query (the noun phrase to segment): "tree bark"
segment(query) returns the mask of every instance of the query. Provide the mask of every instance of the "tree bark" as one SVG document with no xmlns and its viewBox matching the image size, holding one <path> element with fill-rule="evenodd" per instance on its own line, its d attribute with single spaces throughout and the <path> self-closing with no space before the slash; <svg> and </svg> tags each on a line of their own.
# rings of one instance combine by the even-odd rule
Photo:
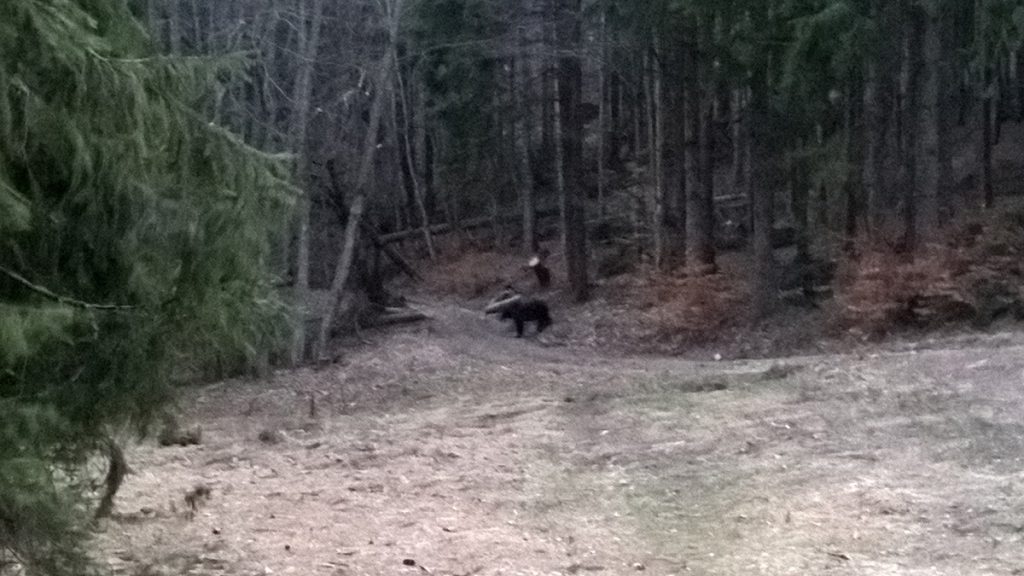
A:
<svg viewBox="0 0 1024 576">
<path fill-rule="evenodd" d="M 846 116 L 845 122 L 847 172 L 844 187 L 844 196 L 846 204 L 844 234 L 844 248 L 848 251 L 854 250 L 859 230 L 859 222 L 862 215 L 862 169 L 864 161 L 864 116 L 862 108 L 863 100 L 862 79 L 852 72 L 847 82 Z"/>
<path fill-rule="evenodd" d="M 801 275 L 801 287 L 805 296 L 810 297 L 814 294 L 811 275 L 806 273 L 811 260 L 810 255 L 809 199 L 809 184 L 807 164 L 807 152 L 802 142 L 796 147 L 791 168 L 791 206 L 793 214 L 796 240 L 796 253 L 795 264 Z"/>
<path fill-rule="evenodd" d="M 314 357 L 318 360 L 322 359 L 326 349 L 330 328 L 334 321 L 334 316 L 349 276 L 352 261 L 354 254 L 358 228 L 363 211 L 364 198 L 376 155 L 378 138 L 386 97 L 384 91 L 388 89 L 393 61 L 390 53 L 383 57 L 379 65 L 377 78 L 373 88 L 375 92 L 371 106 L 368 129 L 364 139 L 361 157 L 355 185 L 355 197 L 351 206 L 344 241 L 331 284 L 329 298 L 320 324 L 318 336 L 314 348 Z M 391 25 L 397 27 L 397 18 L 393 18 Z"/>
<path fill-rule="evenodd" d="M 552 173 L 557 170 L 556 163 L 556 157 L 561 146 L 556 130 L 557 114 L 557 97 L 555 87 L 557 81 L 555 61 L 551 56 L 557 49 L 555 27 L 553 23 L 557 9 L 557 0 L 544 0 L 546 4 L 547 19 L 542 28 L 544 50 L 540 57 L 542 69 L 541 82 L 541 137 L 540 174 L 550 190 L 551 182 L 544 175 Z"/>
<path fill-rule="evenodd" d="M 903 102 L 903 109 L 905 140 L 905 153 L 903 165 L 903 210 L 904 232 L 902 242 L 903 252 L 911 259 L 919 243 L 918 225 L 918 202 L 920 184 L 918 172 L 918 137 L 920 125 L 917 119 L 920 96 L 921 53 L 919 47 L 921 40 L 921 29 L 920 14 L 914 10 L 910 10 L 905 14 L 901 79 L 901 91 L 904 95 Z"/>
<path fill-rule="evenodd" d="M 711 121 L 705 118 L 708 91 L 704 63 L 697 54 L 698 47 L 689 41 L 684 47 L 685 53 L 684 71 L 686 80 L 684 87 L 686 109 L 685 128 L 685 171 L 687 194 L 687 265 L 698 274 L 712 273 L 715 267 L 713 190 L 711 182 L 713 176 L 710 151 L 710 134 L 704 134 Z"/>
<path fill-rule="evenodd" d="M 293 98 L 296 108 L 293 122 L 290 147 L 298 160 L 296 172 L 300 181 L 308 181 L 308 151 L 306 147 L 312 92 L 312 79 L 317 58 L 323 12 L 323 0 L 303 0 L 300 4 L 298 27 L 299 52 L 302 57 L 295 84 Z M 295 222 L 296 245 L 294 289 L 300 302 L 308 302 L 309 282 L 309 234 L 311 203 L 308 190 L 299 200 Z M 306 342 L 305 319 L 301 318 L 294 332 L 290 359 L 292 367 L 302 363 Z"/>
<path fill-rule="evenodd" d="M 345 233 L 341 254 L 336 266 L 330 290 L 330 296 L 327 301 L 320 324 L 318 336 L 314 350 L 314 359 L 319 362 L 325 358 L 324 354 L 340 297 L 350 275 L 357 241 L 360 222 L 363 213 L 365 198 L 364 194 L 359 194 L 355 198 L 351 206 Z"/>
<path fill-rule="evenodd" d="M 432 239 L 429 231 L 430 221 L 423 195 L 416 172 L 416 166 L 413 154 L 412 141 L 409 134 L 411 127 L 411 117 L 409 113 L 409 103 L 406 93 L 405 86 L 398 60 L 397 45 L 398 40 L 397 35 L 392 38 L 391 52 L 395 74 L 395 84 L 392 90 L 397 90 L 398 99 L 402 112 L 402 127 L 397 137 L 401 139 L 399 148 L 404 151 L 403 160 L 407 167 L 413 194 L 419 214 L 422 234 L 430 261 L 436 260 L 436 254 Z M 397 25 L 394 30 L 397 32 Z"/>
<path fill-rule="evenodd" d="M 881 232 L 883 227 L 885 190 L 883 176 L 884 157 L 886 141 L 886 124 L 888 113 L 883 95 L 885 81 L 878 62 L 868 61 L 866 68 L 866 73 L 863 91 L 863 103 L 865 123 L 865 155 L 862 174 L 866 216 L 868 227 L 867 234 L 872 237 Z"/>
<path fill-rule="evenodd" d="M 981 66 L 983 73 L 981 91 L 981 121 L 982 125 L 979 160 L 981 164 L 981 191 L 983 207 L 987 209 L 992 208 L 994 203 L 994 193 L 992 177 L 993 118 L 993 101 L 994 97 L 993 74 L 993 69 L 990 50 L 986 46 L 982 50 L 982 59 Z"/>
<path fill-rule="evenodd" d="M 1011 51 L 1009 57 L 1010 88 L 1014 94 L 1016 119 L 1018 123 L 1024 123 L 1024 60 L 1020 56 L 1020 48 Z"/>
<path fill-rule="evenodd" d="M 580 58 L 577 52 L 581 46 L 581 0 L 559 0 L 562 10 L 558 20 L 560 29 L 558 36 L 562 42 L 559 63 L 558 95 L 563 163 L 563 179 L 562 209 L 564 248 L 570 290 L 576 302 L 585 302 L 589 297 L 589 276 L 582 163 L 583 128 L 580 116 L 582 97 L 582 70 Z"/>
<path fill-rule="evenodd" d="M 664 121 L 662 79 L 662 73 L 659 60 L 660 56 L 657 46 L 657 36 L 648 54 L 646 72 L 648 77 L 647 88 L 648 128 L 650 153 L 649 162 L 652 184 L 652 216 L 653 249 L 655 265 L 658 269 L 665 270 L 669 264 L 666 222 L 666 209 L 667 199 L 663 161 L 664 157 Z"/>
<path fill-rule="evenodd" d="M 920 163 L 920 196 L 917 203 L 917 232 L 923 239 L 930 240 L 935 238 L 941 226 L 940 210 L 946 199 L 945 191 L 950 175 L 946 137 L 947 133 L 944 102 L 947 78 L 944 42 L 945 15 L 942 6 L 925 6 L 923 15 L 922 64 L 920 103 L 919 110 L 921 156 Z"/>
<path fill-rule="evenodd" d="M 771 141 L 768 73 L 769 69 L 768 57 L 763 54 L 758 54 L 752 67 L 750 78 L 750 102 L 748 113 L 751 152 L 749 160 L 750 174 L 747 180 L 751 190 L 753 229 L 752 237 L 754 256 L 753 309 L 756 316 L 764 318 L 775 309 L 778 281 L 777 267 L 772 242 L 772 232 L 774 225 L 774 195 L 769 180 Z M 755 22 L 767 20 L 767 7 L 758 3 L 753 9 L 752 17 Z"/>
<path fill-rule="evenodd" d="M 714 128 L 716 116 L 716 108 L 717 84 L 713 64 L 705 57 L 701 57 L 697 67 L 700 72 L 701 114 L 698 143 L 699 147 L 699 160 L 701 184 L 701 197 L 698 206 L 700 223 L 698 244 L 695 250 L 695 271 L 701 274 L 714 274 L 717 270 L 715 247 L 714 176 L 715 171 Z M 703 25 L 702 44 L 709 49 L 713 45 L 712 24 L 707 20 Z"/>
<path fill-rule="evenodd" d="M 623 94 L 621 77 L 618 73 L 613 71 L 609 76 L 609 110 L 610 116 L 609 121 L 606 165 L 612 170 L 620 169 L 622 141 L 621 137 L 622 123 L 622 106 Z"/>
<path fill-rule="evenodd" d="M 519 191 L 522 221 L 523 250 L 529 254 L 535 253 L 539 249 L 536 231 L 536 215 L 533 174 L 530 159 L 530 116 L 526 107 L 523 92 L 526 86 L 525 80 L 528 75 L 528 63 L 524 56 L 513 60 L 510 70 L 510 92 L 513 100 L 516 120 L 512 125 L 517 160 L 516 180 Z M 525 39 L 520 30 L 519 47 L 525 47 Z"/>
<path fill-rule="evenodd" d="M 731 176 L 733 193 L 740 193 L 744 185 L 746 150 L 744 123 L 744 111 L 745 105 L 744 90 L 734 89 L 732 93 L 732 104 L 730 108 L 732 140 L 732 157 Z"/>
<path fill-rule="evenodd" d="M 166 0 L 168 19 L 168 47 L 172 55 L 182 55 L 182 38 L 181 19 L 180 0 Z"/>
<path fill-rule="evenodd" d="M 607 82 L 606 72 L 607 44 L 607 5 L 603 1 L 600 6 L 599 58 L 598 67 L 598 132 L 597 171 L 597 184 L 598 188 L 597 209 L 598 217 L 603 219 L 605 211 L 605 181 L 606 147 L 606 108 L 607 92 L 606 88 Z"/>
</svg>

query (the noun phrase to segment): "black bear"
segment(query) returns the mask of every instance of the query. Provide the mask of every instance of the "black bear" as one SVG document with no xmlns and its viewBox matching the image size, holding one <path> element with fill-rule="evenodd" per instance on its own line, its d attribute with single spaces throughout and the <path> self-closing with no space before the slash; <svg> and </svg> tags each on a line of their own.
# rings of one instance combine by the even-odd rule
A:
<svg viewBox="0 0 1024 576">
<path fill-rule="evenodd" d="M 536 299 L 520 299 L 511 303 L 501 311 L 501 320 L 512 319 L 515 323 L 517 337 L 522 338 L 526 322 L 536 322 L 537 333 L 541 333 L 553 323 L 546 303 Z"/>
</svg>

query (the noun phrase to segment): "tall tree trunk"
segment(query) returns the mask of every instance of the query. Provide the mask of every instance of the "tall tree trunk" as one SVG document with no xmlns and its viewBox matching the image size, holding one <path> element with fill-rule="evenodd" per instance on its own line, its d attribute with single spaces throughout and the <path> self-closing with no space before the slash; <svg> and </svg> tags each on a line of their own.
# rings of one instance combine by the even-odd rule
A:
<svg viewBox="0 0 1024 576">
<path fill-rule="evenodd" d="M 664 270 L 668 264 L 667 252 L 666 207 L 666 191 L 663 166 L 664 148 L 663 105 L 661 70 L 657 45 L 657 36 L 648 53 L 645 66 L 648 120 L 649 169 L 651 176 L 651 225 L 653 240 L 654 263 L 657 268 Z"/>
<path fill-rule="evenodd" d="M 701 185 L 703 197 L 701 202 L 702 232 L 704 237 L 701 248 L 696 255 L 699 263 L 698 271 L 705 274 L 717 273 L 717 266 L 715 248 L 715 214 L 714 207 L 715 185 L 715 125 L 718 117 L 717 104 L 719 90 L 717 74 L 714 63 L 707 56 L 702 56 L 698 67 L 703 85 L 702 96 L 702 123 L 699 134 Z M 703 23 L 702 30 L 702 45 L 708 49 L 715 44 L 714 19 L 713 15 L 708 15 Z"/>
<path fill-rule="evenodd" d="M 562 9 L 558 22 L 560 30 L 558 36 L 563 44 L 560 51 L 558 93 L 560 119 L 562 135 L 564 191 L 562 197 L 562 213 L 565 257 L 570 290 L 575 301 L 582 302 L 589 298 L 589 281 L 584 192 L 582 173 L 582 161 L 583 129 L 580 114 L 582 99 L 582 68 L 578 51 L 581 47 L 581 0 L 558 0 Z"/>
<path fill-rule="evenodd" d="M 772 147 L 769 123 L 771 119 L 769 101 L 769 63 L 766 55 L 758 54 L 750 73 L 750 101 L 748 112 L 751 154 L 749 159 L 750 175 L 747 181 L 751 189 L 751 196 L 753 223 L 753 249 L 755 262 L 754 269 L 753 311 L 759 317 L 765 317 L 775 309 L 778 282 L 777 268 L 772 241 L 772 233 L 774 225 L 774 194 L 768 178 L 771 161 L 769 157 Z M 767 22 L 767 7 L 756 2 L 751 15 L 754 22 Z"/>
<path fill-rule="evenodd" d="M 809 184 L 807 164 L 807 152 L 802 142 L 796 147 L 791 168 L 791 204 L 796 235 L 796 253 L 795 264 L 801 275 L 801 287 L 805 296 L 809 297 L 813 296 L 813 287 L 808 269 L 810 262 L 809 195 Z"/>
<path fill-rule="evenodd" d="M 401 105 L 402 117 L 401 133 L 396 135 L 400 140 L 399 149 L 404 150 L 403 161 L 408 168 L 408 172 L 416 205 L 418 209 L 423 238 L 430 260 L 436 260 L 436 254 L 430 231 L 430 221 L 423 195 L 416 172 L 412 141 L 410 136 L 411 126 L 411 116 L 409 112 L 409 104 L 402 73 L 398 60 L 397 45 L 398 38 L 394 37 L 391 49 L 395 74 L 395 84 L 393 88 L 398 94 L 397 103 Z"/>
<path fill-rule="evenodd" d="M 880 62 L 868 61 L 866 68 L 866 73 L 863 90 L 863 102 L 865 153 L 862 176 L 868 236 L 873 237 L 882 231 L 884 226 L 886 187 L 883 173 L 887 138 L 887 125 L 889 117 L 888 77 Z"/>
<path fill-rule="evenodd" d="M 732 103 L 730 108 L 732 140 L 732 157 L 731 176 L 733 193 L 739 193 L 743 188 L 744 183 L 746 152 L 746 133 L 744 129 L 744 111 L 745 105 L 744 90 L 735 88 L 732 92 Z"/>
<path fill-rule="evenodd" d="M 553 23 L 556 12 L 556 0 L 545 0 L 547 16 L 542 26 L 543 42 L 542 53 L 539 58 L 542 67 L 541 84 L 541 139 L 540 170 L 539 174 L 550 188 L 550 183 L 545 175 L 552 173 L 556 167 L 555 162 L 557 150 L 560 146 L 559 137 L 556 133 L 555 124 L 557 115 L 555 85 L 557 78 L 554 58 L 550 55 L 557 50 L 555 25 Z"/>
<path fill-rule="evenodd" d="M 516 182 L 519 192 L 522 220 L 523 249 L 530 254 L 535 253 L 539 249 L 536 231 L 536 215 L 533 172 L 530 162 L 530 115 L 525 104 L 527 98 L 526 91 L 529 66 L 525 56 L 513 60 L 509 73 L 510 92 L 514 107 L 516 119 L 512 125 L 516 159 Z M 526 43 L 525 38 L 521 33 L 519 40 L 520 47 L 524 47 Z M 526 54 L 524 49 L 521 53 Z"/>
<path fill-rule="evenodd" d="M 902 243 L 902 248 L 907 257 L 912 258 L 919 242 L 918 223 L 918 201 L 920 185 L 918 170 L 918 155 L 920 124 L 917 119 L 920 98 L 921 52 L 919 48 L 922 37 L 922 26 L 920 15 L 916 10 L 911 9 L 905 14 L 901 79 L 901 91 L 904 95 L 903 102 L 903 110 L 905 138 L 905 153 L 903 165 L 903 209 L 904 233 Z"/>
<path fill-rule="evenodd" d="M 182 54 L 182 18 L 180 6 L 180 0 L 166 0 L 168 19 L 168 47 L 172 55 L 178 55 Z"/>
<path fill-rule="evenodd" d="M 987 208 L 992 208 L 994 203 L 994 194 L 992 178 L 993 118 L 993 101 L 994 97 L 993 74 L 990 49 L 986 47 L 982 51 L 982 59 L 981 66 L 983 73 L 981 91 L 981 121 L 982 125 L 979 160 L 981 164 L 981 182 L 983 206 Z"/>
<path fill-rule="evenodd" d="M 373 88 L 374 93 L 370 111 L 368 128 L 364 138 L 358 172 L 356 178 L 354 199 L 351 206 L 344 241 L 331 283 L 330 291 L 320 324 L 317 339 L 314 346 L 314 358 L 321 360 L 324 356 L 330 331 L 338 305 L 347 282 L 355 249 L 355 242 L 365 197 L 375 162 L 378 140 L 385 104 L 386 92 L 390 86 L 393 60 L 390 52 L 381 59 Z M 395 38 L 397 33 L 398 18 L 394 16 L 389 23 L 392 31 L 391 38 Z"/>
<path fill-rule="evenodd" d="M 923 25 L 921 90 L 920 97 L 920 138 L 921 152 L 920 167 L 921 189 L 917 204 L 917 231 L 922 238 L 930 240 L 935 238 L 941 225 L 941 211 L 947 198 L 945 193 L 950 174 L 948 162 L 945 95 L 947 81 L 944 32 L 946 16 L 941 5 L 924 6 Z"/>
<path fill-rule="evenodd" d="M 610 117 L 609 121 L 606 165 L 613 170 L 617 170 L 620 166 L 621 157 L 620 155 L 622 143 L 621 137 L 622 123 L 622 106 L 623 94 L 621 77 L 618 73 L 613 71 L 610 75 L 609 99 Z"/>
<path fill-rule="evenodd" d="M 644 148 L 643 143 L 643 116 L 645 113 L 644 99 L 646 92 L 644 88 L 643 72 L 641 72 L 641 81 L 635 84 L 632 93 L 633 145 L 633 158 L 635 162 L 640 163 L 642 158 Z M 641 61 L 639 69 L 644 70 L 646 66 Z"/>
<path fill-rule="evenodd" d="M 846 203 L 844 234 L 844 248 L 849 251 L 854 250 L 859 230 L 859 222 L 862 215 L 862 202 L 860 197 L 862 190 L 862 180 L 864 157 L 864 117 L 862 109 L 863 98 L 862 80 L 855 74 L 851 73 L 848 80 L 845 123 L 847 175 L 844 185 L 844 195 Z"/>
<path fill-rule="evenodd" d="M 1011 50 L 1009 58 L 1010 60 L 1010 87 L 1015 95 L 1015 105 L 1016 119 L 1018 123 L 1024 122 L 1024 60 L 1020 56 L 1020 48 Z"/>
<path fill-rule="evenodd" d="M 437 212 L 436 206 L 438 189 L 435 179 L 435 139 L 428 127 L 424 127 L 423 148 L 424 152 L 423 157 L 424 191 L 428 215 L 435 215 Z"/>
<path fill-rule="evenodd" d="M 304 304 L 309 301 L 309 235 L 311 203 L 308 188 L 308 153 L 306 145 L 311 104 L 314 64 L 317 60 L 323 12 L 323 0 L 303 0 L 300 4 L 300 15 L 298 24 L 299 52 L 302 56 L 300 67 L 297 73 L 293 99 L 296 108 L 291 137 L 291 148 L 299 159 L 296 169 L 300 181 L 306 183 L 307 192 L 299 200 L 295 222 L 296 236 L 295 276 L 294 289 L 299 302 Z M 304 354 L 306 338 L 305 318 L 301 318 L 294 333 L 290 359 L 293 366 L 300 365 Z"/>
<path fill-rule="evenodd" d="M 686 103 L 685 168 L 688 195 L 687 202 L 687 247 L 688 253 L 687 262 L 690 268 L 699 274 L 713 273 L 715 265 L 713 189 L 710 142 L 711 134 L 704 133 L 710 126 L 711 120 L 704 117 L 712 111 L 708 107 L 710 99 L 710 88 L 707 84 L 706 64 L 697 53 L 698 47 L 691 42 L 685 46 L 685 99 Z"/>
<path fill-rule="evenodd" d="M 607 77 L 606 73 L 607 43 L 607 8 L 606 3 L 602 2 L 600 8 L 599 56 L 598 69 L 598 84 L 599 88 L 598 103 L 599 108 L 598 115 L 598 149 L 597 154 L 598 218 L 603 220 L 605 213 L 605 189 L 606 137 L 607 133 L 606 124 Z"/>
</svg>

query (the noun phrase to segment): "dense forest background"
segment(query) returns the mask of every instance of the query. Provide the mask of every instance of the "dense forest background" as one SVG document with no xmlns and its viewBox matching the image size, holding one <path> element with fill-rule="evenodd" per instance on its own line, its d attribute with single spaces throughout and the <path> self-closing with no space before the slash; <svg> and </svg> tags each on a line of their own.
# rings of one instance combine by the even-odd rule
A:
<svg viewBox="0 0 1024 576">
<path fill-rule="evenodd" d="M 184 56 L 248 53 L 247 76 L 225 86 L 216 98 L 216 117 L 259 149 L 295 154 L 295 173 L 306 193 L 279 254 L 280 268 L 303 303 L 335 284 L 327 299 L 350 315 L 361 299 L 338 297 L 351 286 L 382 306 L 389 304 L 381 278 L 396 266 L 413 275 L 405 258 L 431 259 L 455 249 L 437 238 L 451 231 L 484 230 L 489 248 L 535 253 L 540 244 L 553 254 L 575 301 L 586 301 L 596 276 L 642 268 L 695 277 L 717 272 L 720 251 L 745 247 L 751 257 L 742 268 L 755 318 L 776 309 L 778 289 L 800 288 L 808 297 L 830 280 L 834 262 L 874 255 L 854 275 L 880 268 L 892 272 L 925 253 L 934 241 L 960 237 L 967 223 L 1014 189 L 1020 163 L 995 166 L 993 148 L 1002 144 L 1012 159 L 1024 102 L 1020 53 L 1024 9 L 1018 1 L 943 2 L 809 1 L 756 2 L 535 0 L 512 3 L 481 0 L 342 2 L 147 2 L 140 12 L 165 52 Z M 954 314 L 973 298 L 960 285 L 943 296 L 908 287 L 878 315 L 904 314 L 924 300 L 929 313 Z M 853 299 L 870 299 L 880 281 L 869 274 L 847 292 Z M 936 278 L 913 268 L 911 284 L 935 284 Z M 1004 300 L 1015 287 L 986 287 Z M 360 234 L 343 234 L 351 212 Z M 883 277 L 880 285 L 896 289 L 901 281 Z M 998 219 L 990 214 L 979 222 L 991 228 Z"/>
<path fill-rule="evenodd" d="M 553 268 L 567 308 L 590 301 L 608 278 L 633 278 L 660 286 L 660 298 L 735 295 L 725 307 L 683 305 L 687 321 L 715 327 L 727 316 L 754 323 L 778 313 L 785 294 L 813 307 L 834 294 L 839 322 L 873 329 L 968 320 L 983 325 L 1002 317 L 1024 317 L 1024 215 L 1017 199 L 1024 170 L 1024 3 L 1020 0 L 335 0 L 25 0 L 0 3 L 0 513 L 0 565 L 71 574 L 89 562 L 82 547 L 96 499 L 105 513 L 126 469 L 113 436 L 126 429 L 144 430 L 171 397 L 172 385 L 332 357 L 328 337 L 402 308 L 390 281 L 448 276 L 472 283 L 451 261 L 477 255 L 476 268 L 497 267 L 495 254 L 537 255 Z M 105 483 L 84 476 L 84 464 L 98 452 L 111 459 Z M 678 331 L 677 317 L 660 315 L 659 331 Z M 471 296 L 500 287 L 500 269 Z"/>
</svg>

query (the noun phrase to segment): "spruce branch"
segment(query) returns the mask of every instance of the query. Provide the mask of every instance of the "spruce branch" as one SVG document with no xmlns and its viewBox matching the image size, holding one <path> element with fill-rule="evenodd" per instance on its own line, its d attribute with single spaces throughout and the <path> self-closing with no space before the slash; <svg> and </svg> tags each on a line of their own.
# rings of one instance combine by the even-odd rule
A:
<svg viewBox="0 0 1024 576">
<path fill-rule="evenodd" d="M 0 272 L 6 276 L 32 291 L 47 298 L 62 304 L 78 308 L 90 310 L 113 311 L 126 311 L 134 309 L 134 306 L 111 304 L 99 304 L 91 303 L 69 297 L 62 296 L 55 293 L 46 287 L 35 284 L 19 274 L 5 267 L 0 266 Z"/>
</svg>

